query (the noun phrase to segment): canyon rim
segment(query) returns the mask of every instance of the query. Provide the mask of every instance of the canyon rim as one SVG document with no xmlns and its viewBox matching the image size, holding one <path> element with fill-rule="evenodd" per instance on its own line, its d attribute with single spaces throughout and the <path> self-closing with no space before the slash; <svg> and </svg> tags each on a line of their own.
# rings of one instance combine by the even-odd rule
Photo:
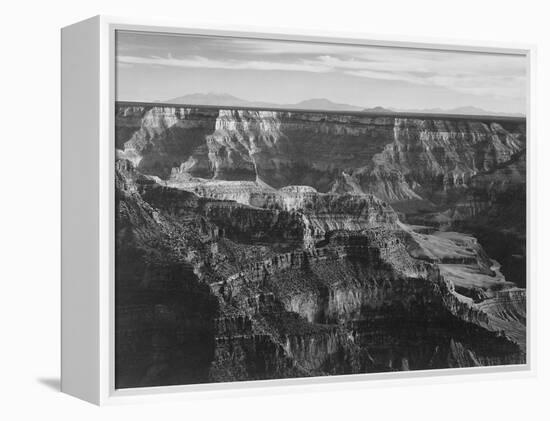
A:
<svg viewBox="0 0 550 421">
<path fill-rule="evenodd" d="M 117 100 L 115 106 L 115 388 L 124 388 L 469 367 L 526 364 L 526 326 L 526 175 L 525 56 L 232 38 L 161 35 L 122 31 L 117 37 Z"/>
</svg>

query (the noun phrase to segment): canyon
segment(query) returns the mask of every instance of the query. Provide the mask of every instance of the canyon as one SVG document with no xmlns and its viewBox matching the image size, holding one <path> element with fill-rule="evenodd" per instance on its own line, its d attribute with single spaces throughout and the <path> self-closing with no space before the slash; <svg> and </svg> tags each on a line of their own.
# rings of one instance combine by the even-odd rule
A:
<svg viewBox="0 0 550 421">
<path fill-rule="evenodd" d="M 133 387 L 497 365 L 526 363 L 526 131 L 525 118 L 492 116 L 425 116 L 368 112 L 336 112 L 223 108 L 118 102 L 115 109 L 116 183 L 115 333 L 116 387 Z"/>
</svg>

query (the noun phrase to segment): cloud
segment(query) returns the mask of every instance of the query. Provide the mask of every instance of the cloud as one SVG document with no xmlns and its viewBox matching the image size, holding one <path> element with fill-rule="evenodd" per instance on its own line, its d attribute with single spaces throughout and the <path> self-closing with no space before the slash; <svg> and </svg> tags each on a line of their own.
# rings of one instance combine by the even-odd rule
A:
<svg viewBox="0 0 550 421">
<path fill-rule="evenodd" d="M 333 69 L 320 63 L 302 61 L 290 62 L 267 61 L 257 60 L 215 60 L 200 56 L 192 56 L 184 58 L 174 58 L 170 56 L 165 58 L 156 56 L 147 57 L 131 56 L 118 56 L 116 62 L 123 65 L 134 64 L 164 66 L 188 68 L 221 69 L 234 70 L 268 70 L 291 71 L 309 72 L 318 73 L 331 71 Z"/>
<path fill-rule="evenodd" d="M 218 38 L 205 39 L 200 42 L 204 49 L 201 55 L 189 55 L 189 46 L 178 48 L 176 43 L 172 43 L 174 54 L 170 52 L 163 56 L 155 55 L 147 56 L 126 50 L 124 55 L 116 57 L 120 66 L 137 65 L 161 66 L 189 68 L 325 73 L 338 73 L 345 77 L 356 77 L 399 82 L 423 86 L 434 86 L 468 94 L 517 99 L 525 97 L 526 83 L 526 57 L 510 55 L 427 50 L 406 48 L 343 45 L 337 44 Z"/>
<path fill-rule="evenodd" d="M 328 43 L 268 40 L 254 39 L 242 39 L 236 39 L 226 40 L 229 47 L 233 50 L 242 53 L 269 55 L 305 55 L 343 54 L 356 55 L 362 47 L 348 45 Z"/>
<path fill-rule="evenodd" d="M 320 56 L 315 60 L 305 62 L 311 65 L 317 63 L 352 76 L 384 80 L 400 81 L 418 85 L 442 87 L 460 92 L 478 95 L 489 95 L 501 97 L 520 98 L 525 95 L 526 79 L 525 60 L 520 57 L 510 56 L 455 53 L 449 52 L 403 51 L 399 53 L 379 50 L 376 54 L 370 55 L 368 60 L 355 59 L 344 59 L 328 55 Z"/>
</svg>

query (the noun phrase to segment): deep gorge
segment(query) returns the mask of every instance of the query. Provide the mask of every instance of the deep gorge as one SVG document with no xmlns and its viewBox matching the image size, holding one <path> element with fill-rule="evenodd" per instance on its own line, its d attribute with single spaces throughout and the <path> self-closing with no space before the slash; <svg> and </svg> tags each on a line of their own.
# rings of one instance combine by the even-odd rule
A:
<svg viewBox="0 0 550 421">
<path fill-rule="evenodd" d="M 223 109 L 119 103 L 116 108 L 117 194 L 116 312 L 117 353 L 130 357 L 117 360 L 117 387 L 126 387 L 244 380 L 525 363 L 525 337 L 525 222 L 525 122 L 521 119 L 478 117 L 425 118 L 366 114 Z M 502 238 L 507 238 L 508 250 L 497 249 Z"/>
</svg>

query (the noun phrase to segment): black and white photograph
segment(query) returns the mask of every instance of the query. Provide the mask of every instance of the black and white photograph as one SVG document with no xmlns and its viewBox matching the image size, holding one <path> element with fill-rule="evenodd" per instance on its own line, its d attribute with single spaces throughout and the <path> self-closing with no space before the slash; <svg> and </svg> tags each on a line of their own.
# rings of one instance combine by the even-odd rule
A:
<svg viewBox="0 0 550 421">
<path fill-rule="evenodd" d="M 118 31 L 116 39 L 116 131 L 115 381 L 118 388 L 224 382 L 526 364 L 526 55 L 314 42 Z"/>
<path fill-rule="evenodd" d="M 546 254 L 550 232 L 549 160 L 550 154 L 550 27 L 543 2 L 532 0 L 517 3 L 471 0 L 449 3 L 433 0 L 377 2 L 301 0 L 257 1 L 96 0 L 92 2 L 22 0 L 5 4 L 2 32 L 2 275 L 2 370 L 0 420 L 141 421 L 287 421 L 302 420 L 511 421 L 549 419 L 550 356 L 550 287 Z"/>
</svg>

